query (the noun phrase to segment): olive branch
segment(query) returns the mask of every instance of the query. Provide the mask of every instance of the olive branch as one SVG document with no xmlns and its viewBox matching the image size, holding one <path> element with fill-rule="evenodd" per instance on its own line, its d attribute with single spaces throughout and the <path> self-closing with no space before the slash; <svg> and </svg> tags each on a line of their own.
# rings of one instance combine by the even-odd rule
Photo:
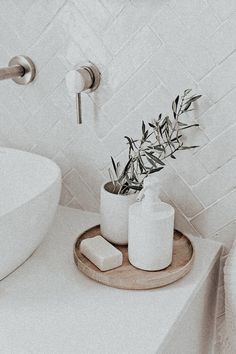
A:
<svg viewBox="0 0 236 354">
<path fill-rule="evenodd" d="M 198 146 L 184 146 L 182 139 L 182 131 L 190 128 L 199 126 L 199 124 L 191 124 L 189 125 L 180 121 L 180 117 L 185 113 L 193 110 L 192 104 L 199 99 L 201 95 L 190 95 L 191 89 L 186 89 L 182 95 L 178 95 L 172 103 L 172 116 L 159 114 L 158 118 L 147 125 L 142 120 L 142 134 L 141 139 L 134 139 L 125 135 L 128 146 L 128 160 L 124 168 L 122 170 L 119 162 L 116 163 L 113 157 L 111 157 L 112 164 L 112 168 L 109 168 L 108 172 L 114 188 L 112 193 L 121 194 L 128 194 L 132 192 L 136 192 L 142 189 L 144 179 L 151 174 L 158 172 L 164 168 L 165 164 L 164 160 L 169 157 L 176 160 L 175 153 L 180 150 L 184 150 L 196 148 Z"/>
</svg>

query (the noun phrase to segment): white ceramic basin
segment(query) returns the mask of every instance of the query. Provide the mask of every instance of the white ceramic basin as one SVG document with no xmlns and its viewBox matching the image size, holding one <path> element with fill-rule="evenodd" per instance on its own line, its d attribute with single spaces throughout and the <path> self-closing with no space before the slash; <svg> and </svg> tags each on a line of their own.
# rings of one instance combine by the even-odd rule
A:
<svg viewBox="0 0 236 354">
<path fill-rule="evenodd" d="M 59 167 L 52 161 L 41 156 L 18 150 L 4 148 L 0 148 L 0 186 L 1 190 L 0 205 L 0 279 L 2 279 L 22 264 L 33 252 L 41 242 L 45 236 L 55 215 L 59 199 L 61 186 L 61 173 Z"/>
</svg>

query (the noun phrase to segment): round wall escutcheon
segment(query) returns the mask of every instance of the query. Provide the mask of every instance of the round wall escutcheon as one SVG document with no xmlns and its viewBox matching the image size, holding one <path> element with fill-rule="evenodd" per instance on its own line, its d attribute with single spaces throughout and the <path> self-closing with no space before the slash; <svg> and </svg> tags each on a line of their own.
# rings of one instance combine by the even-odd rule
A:
<svg viewBox="0 0 236 354">
<path fill-rule="evenodd" d="M 89 74 L 91 78 L 92 82 L 92 86 L 87 90 L 85 91 L 89 92 L 92 92 L 96 90 L 100 84 L 101 78 L 101 74 L 99 70 L 96 65 L 90 62 L 89 63 L 80 67 L 80 69 L 85 69 Z"/>
<path fill-rule="evenodd" d="M 28 57 L 26 56 L 20 55 L 12 58 L 9 63 L 8 66 L 12 66 L 19 65 L 23 67 L 24 69 L 24 75 L 17 77 L 11 79 L 18 84 L 22 85 L 26 85 L 33 81 L 35 79 L 36 73 L 36 69 L 35 65 L 32 60 Z"/>
</svg>

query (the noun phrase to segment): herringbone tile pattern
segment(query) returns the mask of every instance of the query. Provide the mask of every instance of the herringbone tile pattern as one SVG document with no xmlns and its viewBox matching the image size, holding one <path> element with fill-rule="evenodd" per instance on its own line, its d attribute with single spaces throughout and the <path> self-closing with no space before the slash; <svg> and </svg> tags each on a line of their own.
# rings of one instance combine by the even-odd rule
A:
<svg viewBox="0 0 236 354">
<path fill-rule="evenodd" d="M 0 82 L 0 145 L 24 149 L 47 156 L 59 164 L 63 173 L 63 187 L 61 202 L 65 205 L 97 211 L 99 207 L 99 189 L 103 181 L 108 178 L 107 171 L 111 154 L 124 162 L 126 148 L 123 135 L 138 136 L 142 120 L 149 121 L 159 113 L 169 111 L 172 98 L 186 88 L 191 88 L 204 95 L 189 120 L 200 122 L 200 128 L 185 136 L 187 142 L 201 145 L 197 151 L 180 153 L 176 161 L 171 160 L 161 176 L 163 187 L 163 198 L 173 204 L 177 210 L 176 224 L 181 230 L 201 236 L 219 239 L 229 247 L 236 233 L 236 119 L 236 67 L 236 1 L 229 1 L 226 7 L 224 1 L 208 0 L 177 1 L 173 0 L 73 0 L 35 1 L 29 0 L 1 0 L 0 64 L 5 66 L 11 56 L 21 53 L 30 55 L 38 67 L 38 79 L 28 87 L 20 87 L 11 82 Z M 64 81 L 65 73 L 75 65 L 89 60 L 97 64 L 102 73 L 102 83 L 95 94 L 83 97 L 83 126 L 76 125 L 74 100 L 68 96 Z"/>
</svg>

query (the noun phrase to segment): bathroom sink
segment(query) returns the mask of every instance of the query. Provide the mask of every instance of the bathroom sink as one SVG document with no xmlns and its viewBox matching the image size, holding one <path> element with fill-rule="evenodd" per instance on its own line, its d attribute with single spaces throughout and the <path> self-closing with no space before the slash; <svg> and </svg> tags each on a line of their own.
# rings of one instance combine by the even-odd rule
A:
<svg viewBox="0 0 236 354">
<path fill-rule="evenodd" d="M 61 173 L 59 168 L 53 161 L 41 156 L 27 152 L 6 148 L 0 148 L 0 184 L 1 188 L 0 209 L 0 279 L 4 278 L 18 267 L 29 257 L 42 241 L 46 234 L 54 218 L 59 200 L 61 185 Z"/>
</svg>

